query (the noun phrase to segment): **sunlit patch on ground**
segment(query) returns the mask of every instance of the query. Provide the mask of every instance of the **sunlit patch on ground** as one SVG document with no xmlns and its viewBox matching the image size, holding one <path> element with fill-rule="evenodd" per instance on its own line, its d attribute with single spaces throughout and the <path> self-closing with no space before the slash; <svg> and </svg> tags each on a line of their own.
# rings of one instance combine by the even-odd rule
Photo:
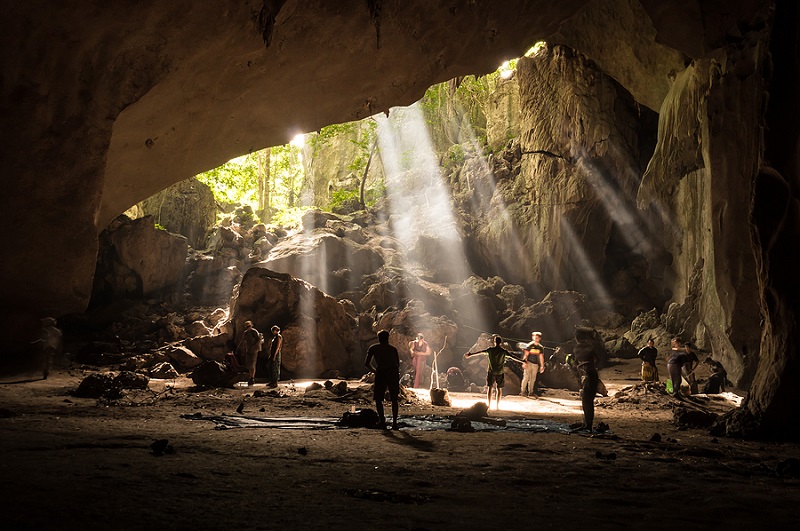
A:
<svg viewBox="0 0 800 531">
<path fill-rule="evenodd" d="M 542 396 L 538 398 L 531 398 L 514 395 L 504 395 L 500 402 L 500 412 L 511 412 L 525 415 L 570 414 L 581 415 L 581 406 L 578 397 L 572 398 Z M 465 409 L 480 401 L 486 402 L 486 394 L 456 392 L 448 392 L 453 408 Z M 430 391 L 426 389 L 410 389 L 421 400 L 430 402 Z M 495 403 L 493 399 L 490 412 L 494 412 Z"/>
</svg>

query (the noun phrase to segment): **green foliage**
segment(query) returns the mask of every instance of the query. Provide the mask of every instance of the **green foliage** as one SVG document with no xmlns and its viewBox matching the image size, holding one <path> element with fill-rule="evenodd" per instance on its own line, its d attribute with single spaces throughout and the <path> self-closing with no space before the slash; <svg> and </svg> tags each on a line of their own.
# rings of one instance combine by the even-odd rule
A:
<svg viewBox="0 0 800 531">
<path fill-rule="evenodd" d="M 293 228 L 298 228 L 301 224 L 303 214 L 314 207 L 306 206 L 297 207 L 296 206 L 277 210 L 272 218 L 272 224 L 278 226 L 283 227 L 288 229 Z"/>
<path fill-rule="evenodd" d="M 163 226 L 158 223 L 155 223 L 154 227 L 158 230 L 167 231 L 167 229 Z"/>
<path fill-rule="evenodd" d="M 231 160 L 218 167 L 197 175 L 197 179 L 210 187 L 216 199 L 222 202 L 249 204 L 253 205 L 257 203 L 256 192 L 258 181 L 258 162 L 256 153 L 252 153 Z"/>
<path fill-rule="evenodd" d="M 370 118 L 357 123 L 360 127 L 359 131 L 360 133 L 357 138 L 350 141 L 359 148 L 358 153 L 352 162 L 348 166 L 349 169 L 360 176 L 366 167 L 372 147 L 377 137 L 377 123 L 374 119 Z"/>
<path fill-rule="evenodd" d="M 352 201 L 353 199 L 358 200 L 359 198 L 359 190 L 337 190 L 332 193 L 331 202 L 331 207 L 336 206 L 348 202 Z"/>
<path fill-rule="evenodd" d="M 357 131 L 357 124 L 360 122 L 346 122 L 348 123 L 334 124 L 321 128 L 317 134 L 310 137 L 309 144 L 312 149 L 312 156 L 316 156 L 321 148 L 334 138 L 346 134 L 352 134 Z"/>
<path fill-rule="evenodd" d="M 385 186 L 385 182 L 381 180 L 365 190 L 365 202 L 368 207 L 373 205 L 380 199 L 385 196 L 386 192 Z"/>
<path fill-rule="evenodd" d="M 270 181 L 272 185 L 271 207 L 278 212 L 295 207 L 304 175 L 300 147 L 292 144 L 281 145 L 270 148 Z"/>
<path fill-rule="evenodd" d="M 448 149 L 447 156 L 448 160 L 450 164 L 459 166 L 463 164 L 465 159 L 465 155 L 463 147 L 461 144 L 454 144 Z"/>
</svg>

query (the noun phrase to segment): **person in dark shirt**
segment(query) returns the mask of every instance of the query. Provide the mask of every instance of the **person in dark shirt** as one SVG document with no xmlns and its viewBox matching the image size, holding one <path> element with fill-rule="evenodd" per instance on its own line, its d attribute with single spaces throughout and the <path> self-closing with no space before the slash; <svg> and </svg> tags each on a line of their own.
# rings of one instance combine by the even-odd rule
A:
<svg viewBox="0 0 800 531">
<path fill-rule="evenodd" d="M 651 337 L 647 342 L 646 346 L 639 350 L 638 357 L 642 360 L 641 377 L 642 381 L 647 382 L 659 382 L 659 374 L 656 366 L 656 362 L 658 354 L 657 350 L 654 346 L 654 341 Z"/>
<path fill-rule="evenodd" d="M 703 362 L 710 366 L 712 373 L 708 378 L 702 390 L 703 393 L 708 394 L 713 394 L 724 393 L 727 380 L 727 373 L 722 364 L 718 361 L 713 360 L 710 356 Z"/>
<path fill-rule="evenodd" d="M 283 342 L 283 338 L 280 333 L 280 329 L 277 325 L 273 325 L 271 328 L 272 337 L 270 341 L 267 362 L 268 360 L 268 368 L 269 380 L 268 387 L 275 388 L 278 386 L 278 382 L 280 378 L 281 358 L 281 351 Z"/>
<path fill-rule="evenodd" d="M 574 336 L 577 343 L 574 349 L 573 354 L 577 368 L 582 377 L 581 400 L 584 419 L 584 423 L 578 430 L 592 431 L 594 415 L 594 400 L 599 384 L 599 377 L 597 369 L 597 361 L 601 355 L 596 344 L 593 340 L 592 331 L 584 328 L 576 328 Z"/>
<path fill-rule="evenodd" d="M 392 411 L 392 430 L 398 429 L 399 395 L 399 351 L 389 343 L 389 331 L 383 330 L 378 333 L 378 343 L 371 345 L 368 349 L 364 364 L 371 371 L 375 373 L 374 390 L 374 398 L 378 415 L 382 426 L 386 425 L 383 402 L 387 388 L 390 396 Z M 375 366 L 371 363 L 375 360 Z"/>
<path fill-rule="evenodd" d="M 255 384 L 255 375 L 258 356 L 262 346 L 263 338 L 260 332 L 254 327 L 252 322 L 248 320 L 244 324 L 244 330 L 242 340 L 239 346 L 244 345 L 245 361 L 245 365 L 249 374 L 248 385 L 251 386 Z"/>
<path fill-rule="evenodd" d="M 532 341 L 526 345 L 523 351 L 523 379 L 521 385 L 521 389 L 520 396 L 528 396 L 537 397 L 535 388 L 537 376 L 545 371 L 544 354 L 544 347 L 540 344 L 542 332 L 532 332 Z"/>
<path fill-rule="evenodd" d="M 668 354 L 667 362 L 667 366 L 672 388 L 672 394 L 677 397 L 681 397 L 682 373 L 682 369 L 686 364 L 690 362 L 684 343 L 679 337 L 674 337 L 671 341 L 671 349 Z"/>
<path fill-rule="evenodd" d="M 473 355 L 484 354 L 488 355 L 487 382 L 488 389 L 487 394 L 487 406 L 491 407 L 493 387 L 496 386 L 496 409 L 499 409 L 499 405 L 502 395 L 502 390 L 504 386 L 504 367 L 506 359 L 511 359 L 521 363 L 521 361 L 509 356 L 510 352 L 502 347 L 502 338 L 498 335 L 493 335 L 495 345 L 479 352 L 469 352 L 463 355 L 466 359 Z"/>
<path fill-rule="evenodd" d="M 684 346 L 686 353 L 686 362 L 682 367 L 682 373 L 683 377 L 687 382 L 689 386 L 689 394 L 696 394 L 699 392 L 698 387 L 698 383 L 694 372 L 699 362 L 699 358 L 697 354 L 698 349 L 692 342 L 686 342 Z"/>
</svg>

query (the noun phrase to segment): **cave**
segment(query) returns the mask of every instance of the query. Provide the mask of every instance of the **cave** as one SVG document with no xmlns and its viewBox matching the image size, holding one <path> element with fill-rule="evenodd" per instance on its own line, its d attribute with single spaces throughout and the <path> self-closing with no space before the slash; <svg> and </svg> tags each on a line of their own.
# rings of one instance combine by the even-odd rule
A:
<svg viewBox="0 0 800 531">
<path fill-rule="evenodd" d="M 731 367 L 737 384 L 750 390 L 741 406 L 727 416 L 727 434 L 752 439 L 798 441 L 800 430 L 795 308 L 800 294 L 793 277 L 798 230 L 798 106 L 792 102 L 800 86 L 797 31 L 800 9 L 794 2 L 749 0 L 727 2 L 630 0 L 523 2 L 456 1 L 452 2 L 345 2 L 254 0 L 244 2 L 90 3 L 81 6 L 20 3 L 8 7 L 2 23 L 3 149 L 7 182 L 0 206 L 6 226 L 0 295 L 6 358 L 25 352 L 43 317 L 81 314 L 90 306 L 102 233 L 122 212 L 158 192 L 239 155 L 287 142 L 296 135 L 332 124 L 361 119 L 416 102 L 432 84 L 471 74 L 487 74 L 539 41 L 548 42 L 554 72 L 576 55 L 599 74 L 583 81 L 588 91 L 603 82 L 623 88 L 628 111 L 611 102 L 618 123 L 574 124 L 527 132 L 526 164 L 548 167 L 562 163 L 554 152 L 598 135 L 597 150 L 603 150 L 601 130 L 617 127 L 629 142 L 640 142 L 641 172 L 634 185 L 621 179 L 615 186 L 644 212 L 662 209 L 651 225 L 663 233 L 664 246 L 641 258 L 660 281 L 643 304 L 631 302 L 630 313 L 657 303 L 691 324 L 691 331 Z M 518 268 L 494 269 L 494 257 L 513 264 L 508 248 L 492 247 L 499 234 L 526 227 L 476 222 L 470 260 L 481 275 L 511 277 Z M 534 270 L 551 285 L 574 286 L 581 272 L 539 263 Z M 626 111 L 656 132 L 652 139 L 621 126 Z M 609 226 L 609 246 L 625 246 L 626 225 Z M 522 113 L 554 103 L 532 90 Z M 623 167 L 606 166 L 596 173 L 608 182 L 624 173 Z M 530 183 L 544 199 L 556 193 L 544 180 Z M 522 241 L 542 256 L 546 241 Z M 611 260 L 602 274 L 609 278 L 622 268 Z M 562 246 L 565 264 L 575 250 Z M 548 71 L 526 71 L 546 80 Z"/>
</svg>

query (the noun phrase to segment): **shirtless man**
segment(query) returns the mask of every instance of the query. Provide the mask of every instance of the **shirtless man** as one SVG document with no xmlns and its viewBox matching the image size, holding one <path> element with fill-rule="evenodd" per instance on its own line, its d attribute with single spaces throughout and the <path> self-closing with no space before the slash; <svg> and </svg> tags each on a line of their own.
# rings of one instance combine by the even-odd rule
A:
<svg viewBox="0 0 800 531">
<path fill-rule="evenodd" d="M 383 330 L 378 333 L 378 343 L 371 345 L 368 350 L 364 363 L 367 368 L 375 373 L 374 389 L 373 393 L 377 412 L 380 419 L 380 424 L 385 427 L 386 422 L 383 403 L 387 388 L 390 396 L 392 411 L 392 430 L 398 429 L 397 421 L 399 406 L 399 354 L 396 348 L 389 344 L 389 331 Z M 372 364 L 373 358 L 376 366 Z"/>
<path fill-rule="evenodd" d="M 487 407 L 491 408 L 492 394 L 493 388 L 496 384 L 496 409 L 499 409 L 499 403 L 502 396 L 502 390 L 504 386 L 504 367 L 506 359 L 511 359 L 521 363 L 521 361 L 509 356 L 511 353 L 502 347 L 502 337 L 498 335 L 494 335 L 494 346 L 478 352 L 469 352 L 464 355 L 465 359 L 477 354 L 486 354 L 488 358 L 487 379 L 487 384 L 488 388 L 487 395 Z"/>
</svg>

